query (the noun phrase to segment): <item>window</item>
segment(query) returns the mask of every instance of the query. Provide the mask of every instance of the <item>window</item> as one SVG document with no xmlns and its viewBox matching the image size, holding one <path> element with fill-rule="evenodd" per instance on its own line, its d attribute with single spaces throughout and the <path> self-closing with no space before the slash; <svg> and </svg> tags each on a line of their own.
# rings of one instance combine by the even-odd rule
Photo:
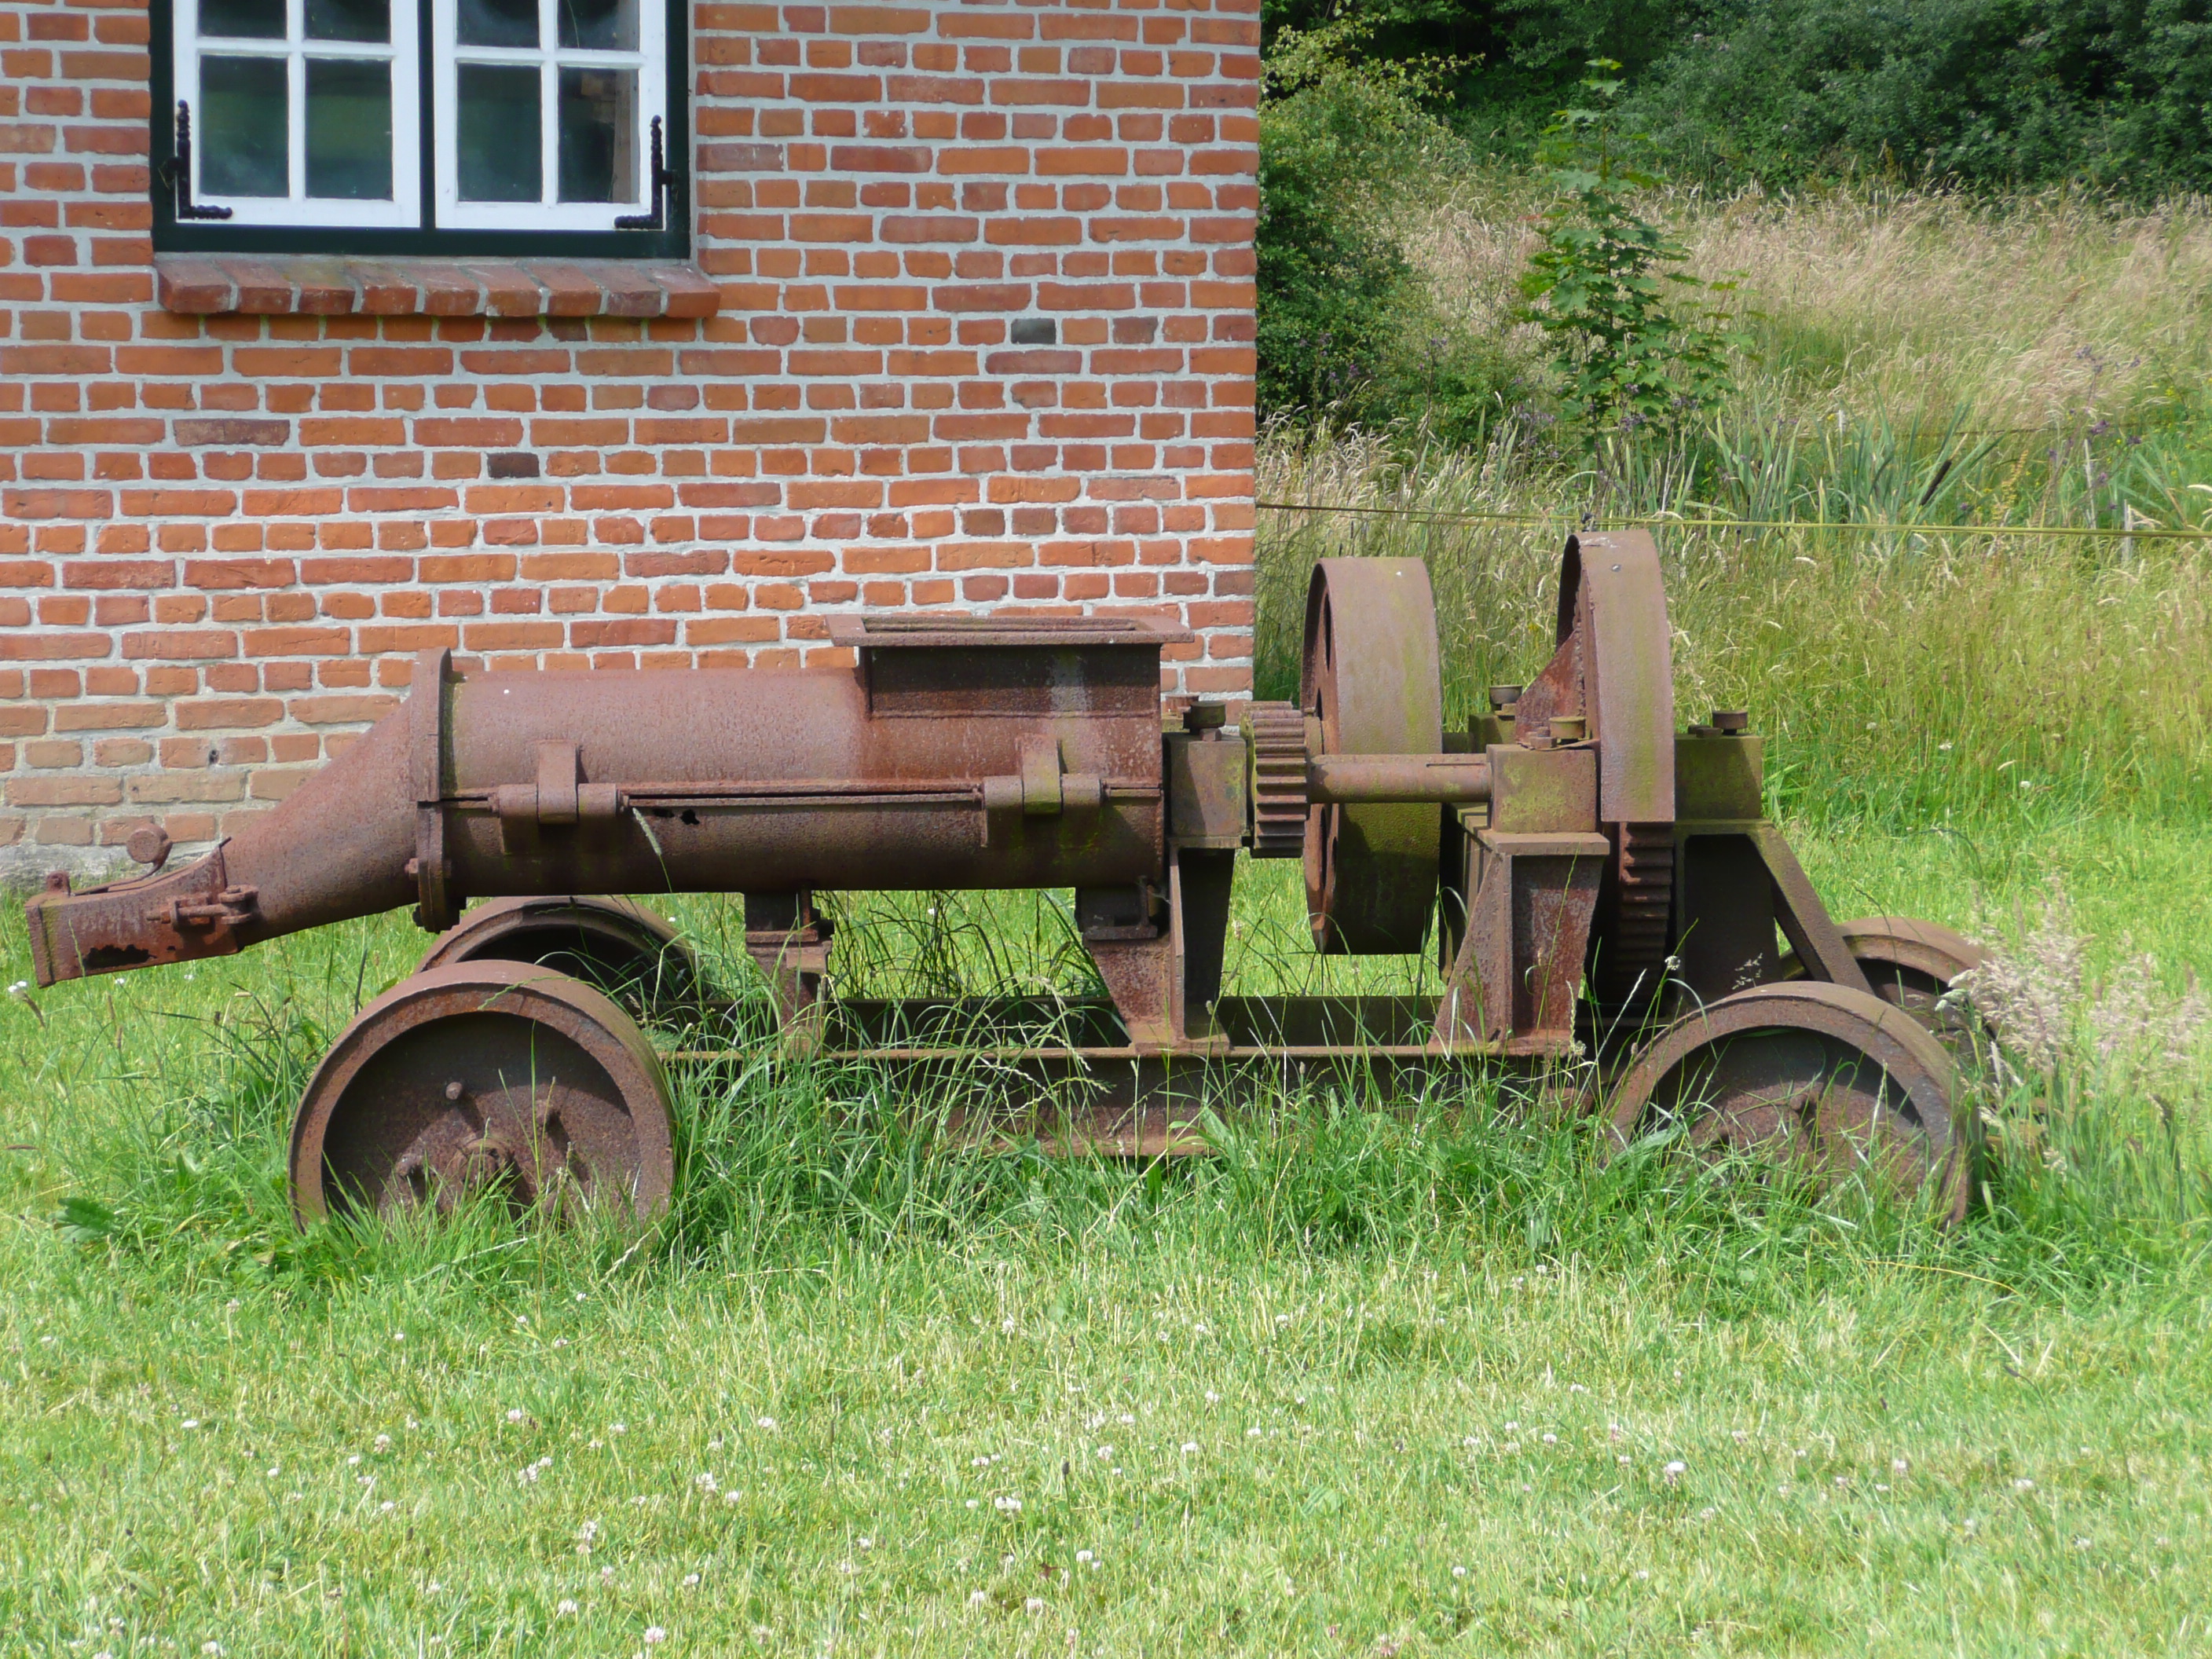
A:
<svg viewBox="0 0 2212 1659">
<path fill-rule="evenodd" d="M 157 109 L 173 112 L 173 131 L 155 133 L 155 155 L 167 158 L 155 193 L 157 246 L 249 251 L 680 252 L 685 241 L 673 162 L 684 146 L 669 89 L 682 86 L 680 0 L 170 0 L 169 87 L 156 86 Z"/>
</svg>

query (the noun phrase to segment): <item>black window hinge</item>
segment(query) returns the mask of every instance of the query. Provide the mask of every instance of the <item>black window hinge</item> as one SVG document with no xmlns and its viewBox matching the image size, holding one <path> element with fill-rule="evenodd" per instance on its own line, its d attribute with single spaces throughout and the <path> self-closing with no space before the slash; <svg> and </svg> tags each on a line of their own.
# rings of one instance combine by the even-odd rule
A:
<svg viewBox="0 0 2212 1659">
<path fill-rule="evenodd" d="M 196 205 L 191 198 L 191 140 L 189 104 L 180 100 L 176 106 L 173 157 L 161 164 L 158 177 L 173 190 L 174 217 L 179 221 L 224 221 L 234 216 L 232 208 Z"/>
<path fill-rule="evenodd" d="M 654 116 L 649 123 L 649 213 L 617 216 L 612 222 L 617 229 L 658 231 L 666 228 L 669 210 L 677 204 L 678 182 L 675 173 L 665 164 L 661 118 Z"/>
</svg>

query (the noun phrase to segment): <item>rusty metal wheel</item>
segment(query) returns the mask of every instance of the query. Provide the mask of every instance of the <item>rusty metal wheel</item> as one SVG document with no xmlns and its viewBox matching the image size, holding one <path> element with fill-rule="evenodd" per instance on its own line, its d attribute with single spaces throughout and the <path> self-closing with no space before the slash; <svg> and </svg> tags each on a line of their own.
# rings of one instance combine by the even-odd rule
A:
<svg viewBox="0 0 2212 1659">
<path fill-rule="evenodd" d="M 574 976 L 605 992 L 641 1018 L 669 1018 L 698 1006 L 702 982 L 696 957 L 666 920 L 627 898 L 591 896 L 547 896 L 499 899 L 475 908 L 433 943 L 417 965 L 417 973 L 460 962 L 504 961 L 530 963 Z"/>
<path fill-rule="evenodd" d="M 1877 997 L 1910 1014 L 1935 1034 L 1957 1061 L 1972 1058 L 1973 1015 L 1963 1006 L 1941 1005 L 1954 979 L 1986 961 L 1984 950 L 1950 928 L 1911 917 L 1877 916 L 1840 922 L 1838 928 L 1848 950 L 1865 974 Z M 1793 952 L 1780 961 L 1780 978 L 1789 981 L 1803 978 L 1803 967 Z"/>
<path fill-rule="evenodd" d="M 307 1085 L 292 1128 L 290 1168 L 295 1212 L 301 1225 L 336 1212 L 390 1212 L 428 1204 L 446 1210 L 473 1195 L 501 1192 L 519 1214 L 554 1215 L 605 1210 L 629 1221 L 652 1215 L 665 1205 L 674 1177 L 666 1091 L 657 1057 L 633 1020 L 608 998 L 578 980 L 526 963 L 489 961 L 455 963 L 411 976 L 365 1007 L 331 1047 Z"/>
<path fill-rule="evenodd" d="M 1972 1126 L 1955 1113 L 1956 1073 L 1949 1056 L 1927 1030 L 1897 1007 L 1863 993 L 1826 983 L 1802 981 L 1759 987 L 1719 1000 L 1666 1030 L 1636 1057 L 1614 1089 L 1608 1112 L 1622 1143 L 1670 1125 L 1686 1127 L 1688 1148 L 1705 1157 L 1745 1152 L 1801 1170 L 1825 1188 L 1858 1176 L 1901 1194 L 1924 1194 L 1944 1225 L 1962 1219 L 1974 1188 Z"/>
<path fill-rule="evenodd" d="M 1329 754 L 1436 753 L 1442 749 L 1442 690 L 1433 595 L 1427 570 L 1419 560 L 1340 558 L 1319 561 L 1309 587 L 1301 690 L 1301 709 L 1320 723 L 1322 752 Z M 1304 843 L 1309 916 L 1317 949 L 1330 954 L 1408 954 L 1420 951 L 1435 902 L 1443 814 L 1435 805 L 1316 805 L 1310 812 Z"/>
</svg>

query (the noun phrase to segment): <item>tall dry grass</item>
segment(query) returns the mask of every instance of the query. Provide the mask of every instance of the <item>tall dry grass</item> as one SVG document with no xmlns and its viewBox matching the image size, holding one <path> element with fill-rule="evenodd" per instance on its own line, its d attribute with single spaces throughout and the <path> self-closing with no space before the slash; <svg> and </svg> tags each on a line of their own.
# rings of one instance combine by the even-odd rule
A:
<svg viewBox="0 0 2212 1659">
<path fill-rule="evenodd" d="M 1745 365 L 1746 404 L 1776 417 L 1806 422 L 1879 416 L 1944 421 L 1956 410 L 1971 410 L 1977 428 L 2021 428 L 2123 418 L 2196 397 L 2212 361 L 2212 207 L 2194 199 L 2127 213 L 2094 198 L 2063 191 L 1999 201 L 1920 193 L 1790 198 L 1750 191 L 1721 199 L 1681 191 L 1651 204 L 1686 246 L 1694 275 L 1738 284 L 1729 302 L 1746 310 L 1759 363 Z M 1511 320 L 1541 201 L 1526 179 L 1480 173 L 1401 228 L 1408 252 L 1448 313 L 1483 334 L 1504 340 L 1510 355 L 1534 370 L 1540 350 L 1534 331 Z"/>
<path fill-rule="evenodd" d="M 1869 200 L 1674 199 L 1675 227 L 1705 274 L 1740 273 L 1739 302 L 1759 313 L 1759 361 L 1741 363 L 1741 392 L 1684 442 L 1610 439 L 1595 453 L 1563 447 L 1539 418 L 1504 411 L 1480 451 L 1443 451 L 1415 434 L 1272 430 L 1260 450 L 1261 501 L 1331 511 L 1261 513 L 1258 674 L 1261 696 L 1292 696 L 1304 585 L 1316 556 L 1389 554 L 1424 558 L 1437 586 L 1454 714 L 1465 714 L 1486 683 L 1528 679 L 1548 654 L 1555 562 L 1571 525 L 1653 519 L 1668 570 L 1679 707 L 1747 706 L 1767 732 L 1777 807 L 1820 822 L 1881 827 L 2120 811 L 2202 821 L 2212 793 L 2212 554 L 2204 544 L 2106 532 L 2212 524 L 2212 421 L 2198 417 L 2212 370 L 2212 210 L 2195 202 L 2134 216 L 2054 194 L 1997 205 L 1916 195 Z M 1528 187 L 1486 177 L 1416 226 L 1412 243 L 1438 287 L 1538 372 L 1537 345 L 1510 322 L 1512 284 L 1531 242 Z M 1674 520 L 1783 520 L 1780 529 L 1712 530 Z M 1955 524 L 2015 526 L 2014 532 L 1957 533 Z"/>
</svg>

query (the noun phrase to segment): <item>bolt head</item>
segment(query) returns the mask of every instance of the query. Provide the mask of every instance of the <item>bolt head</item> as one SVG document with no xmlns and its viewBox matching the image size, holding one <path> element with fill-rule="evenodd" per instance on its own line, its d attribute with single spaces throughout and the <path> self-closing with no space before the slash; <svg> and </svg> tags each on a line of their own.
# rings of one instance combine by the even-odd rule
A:
<svg viewBox="0 0 2212 1659">
<path fill-rule="evenodd" d="M 172 846 L 171 838 L 160 825 L 149 823 L 138 826 L 131 830 L 125 842 L 126 854 L 133 861 L 158 870 L 166 860 Z"/>
</svg>

